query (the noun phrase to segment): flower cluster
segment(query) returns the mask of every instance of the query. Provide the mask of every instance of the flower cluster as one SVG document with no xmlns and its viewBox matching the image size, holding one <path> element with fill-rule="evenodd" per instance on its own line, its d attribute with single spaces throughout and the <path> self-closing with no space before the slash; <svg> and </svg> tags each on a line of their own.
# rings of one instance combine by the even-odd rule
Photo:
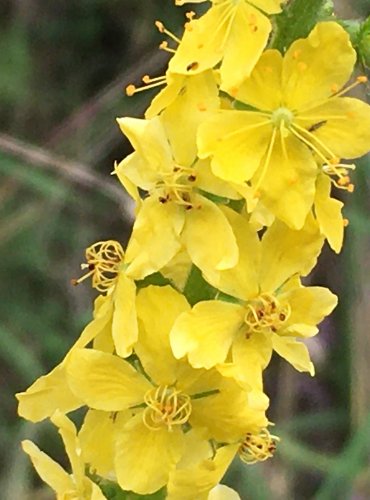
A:
<svg viewBox="0 0 370 500">
<path fill-rule="evenodd" d="M 35 422 L 48 418 L 59 428 L 73 469 L 70 475 L 29 441 L 22 442 L 40 476 L 56 491 L 58 498 L 98 499 L 110 498 L 108 484 L 116 483 L 123 490 L 146 495 L 163 489 L 163 497 L 172 500 L 238 499 L 238 493 L 218 484 L 236 454 L 248 465 L 272 456 L 279 438 L 271 435 L 266 414 L 269 400 L 264 391 L 263 377 L 274 351 L 300 372 L 315 373 L 305 341 L 319 332 L 317 326 L 334 308 L 338 298 L 324 287 L 302 285 L 302 278 L 312 271 L 326 239 L 335 252 L 341 251 L 345 223 L 341 211 L 343 203 L 331 196 L 331 189 L 354 190 L 349 174 L 354 166 L 344 161 L 363 155 L 370 147 L 370 107 L 358 99 L 342 96 L 352 87 L 366 80 L 362 76 L 345 88 L 357 58 L 346 31 L 333 21 L 318 23 L 307 38 L 296 40 L 283 54 L 267 46 L 272 27 L 270 16 L 281 12 L 282 0 L 213 0 L 203 17 L 188 12 L 183 37 L 179 39 L 157 21 L 158 30 L 178 45 L 174 50 L 166 41 L 160 46 L 172 54 L 165 77 L 143 77 L 144 87 L 128 86 L 129 96 L 144 89 L 163 85 L 142 118 L 118 118 L 119 127 L 132 144 L 133 152 L 114 167 L 114 173 L 136 203 L 136 218 L 126 250 L 116 241 L 100 241 L 86 250 L 85 276 L 72 282 L 76 284 L 90 277 L 97 292 L 93 318 L 59 365 L 18 396 L 20 416 Z M 78 432 L 66 413 L 84 407 L 84 420 Z"/>
</svg>

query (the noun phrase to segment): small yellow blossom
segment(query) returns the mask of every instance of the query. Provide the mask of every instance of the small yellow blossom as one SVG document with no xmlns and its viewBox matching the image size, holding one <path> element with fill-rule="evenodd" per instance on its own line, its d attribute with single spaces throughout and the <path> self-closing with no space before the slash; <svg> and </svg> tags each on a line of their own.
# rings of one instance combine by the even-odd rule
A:
<svg viewBox="0 0 370 500">
<path fill-rule="evenodd" d="M 239 196 L 233 188 L 212 174 L 207 160 L 201 162 L 194 156 L 185 163 L 178 160 L 188 155 L 182 151 L 187 145 L 182 139 L 177 123 L 163 123 L 162 118 L 156 117 L 150 120 L 123 118 L 118 120 L 121 130 L 128 136 L 136 151 L 121 162 L 115 170 L 120 179 L 122 175 L 150 195 L 144 199 L 138 212 L 131 238 L 126 251 L 126 257 L 128 262 L 127 273 L 136 279 L 140 279 L 163 268 L 180 250 L 184 246 L 194 264 L 201 268 L 207 264 L 222 270 L 235 265 L 238 259 L 238 250 L 235 238 L 228 222 L 218 205 L 203 195 L 206 192 L 227 198 L 238 198 Z"/>
<path fill-rule="evenodd" d="M 22 442 L 23 450 L 29 455 L 34 466 L 43 481 L 45 481 L 56 493 L 59 500 L 105 500 L 106 498 L 103 494 L 98 486 L 85 475 L 85 465 L 83 456 L 74 424 L 65 415 L 60 412 L 56 412 L 51 419 L 58 428 L 61 436 L 72 467 L 72 474 L 68 473 L 56 462 L 38 448 L 33 442 L 26 440 Z"/>
<path fill-rule="evenodd" d="M 196 74 L 215 67 L 221 60 L 220 73 L 224 88 L 230 89 L 240 84 L 243 79 L 249 75 L 266 45 L 271 29 L 271 22 L 265 14 L 275 14 L 281 11 L 280 5 L 283 1 L 277 0 L 213 0 L 211 8 L 200 19 L 191 19 L 186 23 L 183 37 L 174 55 L 168 64 L 171 72 L 182 74 Z"/>
<path fill-rule="evenodd" d="M 250 77 L 232 92 L 233 97 L 248 106 L 248 110 L 220 111 L 200 126 L 198 142 L 200 158 L 212 157 L 212 171 L 222 179 L 238 184 L 243 189 L 249 188 L 256 199 L 261 199 L 266 208 L 290 226 L 297 229 L 301 228 L 314 202 L 316 178 L 320 172 L 326 173 L 337 187 L 350 191 L 354 189 L 349 179 L 348 170 L 353 167 L 340 164 L 340 158 L 349 159 L 361 156 L 369 150 L 370 138 L 370 106 L 360 100 L 340 96 L 350 89 L 340 90 L 351 75 L 356 58 L 347 33 L 340 25 L 334 22 L 324 22 L 317 25 L 306 39 L 297 40 L 290 47 L 284 57 L 276 50 L 268 50 L 264 52 Z M 366 81 L 365 77 L 359 77 L 356 83 Z M 337 240 L 333 245 L 339 247 Z"/>
<path fill-rule="evenodd" d="M 137 308 L 140 325 L 139 340 L 135 348 L 138 364 L 131 364 L 117 356 L 91 349 L 76 349 L 69 358 L 67 369 L 70 387 L 90 408 L 106 412 L 123 413 L 125 424 L 117 426 L 115 437 L 116 442 L 115 471 L 118 482 L 123 489 L 145 494 L 158 490 L 168 482 L 169 475 L 181 458 L 186 448 L 185 429 L 191 428 L 204 431 L 204 439 L 214 439 L 221 442 L 237 442 L 248 428 L 253 433 L 266 426 L 265 404 L 261 398 L 256 406 L 251 406 L 246 392 L 230 378 L 224 378 L 215 370 L 196 370 L 184 361 L 174 359 L 169 342 L 169 333 L 177 316 L 190 308 L 183 296 L 168 286 L 164 287 L 149 286 L 138 293 Z"/>
<path fill-rule="evenodd" d="M 328 289 L 320 287 L 302 287 L 299 276 L 308 274 L 315 263 L 323 242 L 314 220 L 309 220 L 301 231 L 294 231 L 277 221 L 266 231 L 261 241 L 243 217 L 228 209 L 224 208 L 236 235 L 240 251 L 240 261 L 233 269 L 219 272 L 213 270 L 203 271 L 205 278 L 214 286 L 223 292 L 236 298 L 235 303 L 216 300 L 198 302 L 190 312 L 185 312 L 177 319 L 171 332 L 171 346 L 177 359 L 187 355 L 190 363 L 196 368 L 209 368 L 216 366 L 224 374 L 246 383 L 257 382 L 256 388 L 262 388 L 261 371 L 268 365 L 273 349 L 300 371 L 315 373 L 306 346 L 296 339 L 314 336 L 318 330 L 316 326 L 336 306 L 337 298 Z"/>
</svg>

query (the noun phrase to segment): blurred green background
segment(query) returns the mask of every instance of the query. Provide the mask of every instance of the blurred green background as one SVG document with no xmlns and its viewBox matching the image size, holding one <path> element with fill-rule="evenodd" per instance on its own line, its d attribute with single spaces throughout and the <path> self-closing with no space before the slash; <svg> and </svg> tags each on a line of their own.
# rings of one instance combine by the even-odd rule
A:
<svg viewBox="0 0 370 500">
<path fill-rule="evenodd" d="M 163 38 L 152 24 L 158 17 L 175 30 L 183 21 L 183 10 L 174 8 L 171 0 L 53 0 L 0 0 L 0 13 L 0 353 L 1 359 L 0 498 L 5 500 L 48 499 L 54 495 L 34 477 L 28 458 L 20 451 L 19 441 L 26 437 L 33 439 L 61 463 L 65 463 L 62 447 L 50 424 L 31 425 L 17 417 L 14 393 L 23 390 L 60 360 L 91 316 L 92 293 L 88 285 L 75 288 L 70 285 L 70 279 L 79 275 L 79 264 L 84 260 L 84 249 L 96 240 L 111 238 L 126 242 L 132 220 L 132 206 L 114 178 L 110 177 L 114 160 L 119 160 L 130 151 L 115 122 L 116 116 L 141 116 L 151 96 L 148 92 L 129 99 L 123 93 L 124 86 L 139 80 L 143 74 L 163 74 L 167 56 L 156 49 Z M 370 500 L 370 335 L 370 238 L 369 234 L 370 160 L 363 159 L 358 163 L 355 194 L 346 197 L 345 216 L 350 220 L 344 252 L 338 258 L 326 248 L 311 279 L 314 284 L 327 285 L 340 296 L 340 305 L 309 346 L 318 371 L 315 378 L 295 373 L 288 365 L 275 360 L 268 372 L 266 386 L 271 399 L 270 420 L 277 422 L 274 432 L 282 438 L 276 458 L 265 463 L 249 467 L 236 464 L 225 480 L 238 490 L 243 500 L 338 499 Z M 352 18 L 370 15 L 370 1 L 336 1 L 337 11 Z"/>
</svg>

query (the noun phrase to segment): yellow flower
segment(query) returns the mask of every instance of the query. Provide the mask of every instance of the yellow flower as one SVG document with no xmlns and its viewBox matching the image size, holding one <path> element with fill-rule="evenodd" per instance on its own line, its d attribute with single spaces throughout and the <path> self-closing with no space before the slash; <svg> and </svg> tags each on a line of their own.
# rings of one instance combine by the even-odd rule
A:
<svg viewBox="0 0 370 500">
<path fill-rule="evenodd" d="M 198 161 L 194 153 L 184 164 L 180 160 L 187 156 L 186 141 L 182 141 L 181 128 L 178 123 L 164 123 L 159 116 L 150 120 L 123 118 L 118 120 L 121 129 L 128 137 L 136 151 L 122 161 L 115 170 L 120 179 L 123 176 L 148 193 L 138 212 L 131 239 L 126 250 L 126 259 L 129 263 L 126 273 L 138 280 L 159 270 L 169 262 L 184 245 L 194 264 L 201 268 L 207 264 L 222 270 L 235 265 L 238 259 L 238 250 L 233 232 L 227 220 L 217 204 L 211 201 L 203 195 L 204 191 L 228 198 L 238 198 L 236 191 L 212 174 L 208 161 Z"/>
<path fill-rule="evenodd" d="M 170 474 L 169 480 L 167 486 L 167 500 L 192 500 L 195 498 L 198 500 L 232 500 L 241 498 L 234 491 L 224 486 L 218 484 L 224 475 L 236 454 L 239 447 L 238 443 L 220 447 L 215 453 L 209 443 L 200 439 L 196 432 L 192 431 L 187 434 L 187 444 L 186 451 L 174 470 Z"/>
<path fill-rule="evenodd" d="M 273 349 L 300 371 L 314 372 L 306 346 L 296 339 L 314 336 L 318 331 L 316 326 L 336 306 L 337 298 L 328 289 L 320 287 L 302 287 L 298 276 L 307 274 L 315 264 L 323 242 L 315 222 L 310 219 L 301 231 L 294 231 L 278 221 L 268 228 L 261 241 L 243 217 L 228 209 L 224 208 L 236 236 L 240 250 L 240 260 L 236 268 L 219 272 L 212 270 L 202 271 L 207 281 L 223 292 L 236 298 L 234 302 L 215 300 L 200 302 L 189 312 L 185 312 L 177 319 L 171 332 L 171 346 L 176 357 L 181 358 L 186 355 L 194 368 L 209 368 L 216 366 L 225 375 L 234 377 L 242 383 L 254 383 L 257 390 L 262 388 L 261 371 L 268 365 Z"/>
<path fill-rule="evenodd" d="M 302 227 L 315 198 L 315 182 L 320 171 L 330 176 L 337 187 L 353 191 L 348 175 L 348 169 L 353 167 L 340 164 L 340 158 L 351 159 L 368 152 L 370 141 L 370 106 L 354 98 L 341 97 L 349 88 L 339 91 L 351 75 L 356 57 L 347 33 L 341 26 L 333 22 L 325 22 L 317 25 L 306 39 L 297 40 L 290 47 L 284 57 L 277 50 L 268 50 L 264 52 L 251 75 L 233 93 L 233 97 L 248 106 L 249 110 L 220 111 L 200 126 L 198 141 L 200 158 L 212 157 L 212 170 L 220 178 L 240 185 L 241 189 L 249 188 L 257 199 L 261 199 L 264 205 L 280 219 L 297 230 Z M 360 77 L 356 83 L 365 81 L 365 77 Z"/>
<path fill-rule="evenodd" d="M 174 73 L 185 74 L 197 74 L 214 67 L 221 61 L 220 72 L 223 85 L 225 89 L 231 89 L 249 75 L 266 45 L 271 28 L 271 23 L 264 13 L 269 14 L 275 14 L 281 11 L 280 5 L 283 1 L 277 0 L 214 0 L 210 9 L 200 19 L 191 19 L 186 23 L 184 35 L 173 57 L 169 63 L 169 70 Z M 178 2 L 182 4 L 187 2 Z"/>
<path fill-rule="evenodd" d="M 82 348 L 92 342 L 95 348 L 109 352 L 116 350 L 118 355 L 125 357 L 130 355 L 138 336 L 138 330 L 135 305 L 136 293 L 135 282 L 126 276 L 122 246 L 116 241 L 97 242 L 86 250 L 86 263 L 81 267 L 87 270 L 87 274 L 78 280 L 72 280 L 75 285 L 92 275 L 92 286 L 102 293 L 95 301 L 94 318 L 85 328 L 62 362 L 47 374 L 37 379 L 27 390 L 16 395 L 19 402 L 18 411 L 19 415 L 34 422 L 42 420 L 50 416 L 57 408 L 66 413 L 80 407 L 82 403 L 79 397 L 71 392 L 66 380 L 65 366 L 71 353 L 77 348 Z"/>
<path fill-rule="evenodd" d="M 248 395 L 230 378 L 224 378 L 215 370 L 195 370 L 187 362 L 175 360 L 171 351 L 168 335 L 176 318 L 190 308 L 184 297 L 170 287 L 156 287 L 150 286 L 138 292 L 137 309 L 140 327 L 139 340 L 135 348 L 137 359 L 130 363 L 116 356 L 91 349 L 74 350 L 68 362 L 67 370 L 70 387 L 90 408 L 107 412 L 123 412 L 127 422 L 117 427 L 115 437 L 116 442 L 115 471 L 118 482 L 123 489 L 145 494 L 158 490 L 167 483 L 169 475 L 183 455 L 186 445 L 184 429 L 190 428 L 204 430 L 204 439 L 214 439 L 223 443 L 238 441 L 248 428 L 252 433 L 267 425 L 261 400 L 253 408 L 248 402 Z"/>
<path fill-rule="evenodd" d="M 58 428 L 61 436 L 72 467 L 72 474 L 68 473 L 56 462 L 43 452 L 32 442 L 28 440 L 22 441 L 23 450 L 29 455 L 34 466 L 43 481 L 44 481 L 56 492 L 58 500 L 103 500 L 106 498 L 103 494 L 98 486 L 85 475 L 85 465 L 79 441 L 74 424 L 65 415 L 60 412 L 56 412 L 51 419 Z"/>
</svg>

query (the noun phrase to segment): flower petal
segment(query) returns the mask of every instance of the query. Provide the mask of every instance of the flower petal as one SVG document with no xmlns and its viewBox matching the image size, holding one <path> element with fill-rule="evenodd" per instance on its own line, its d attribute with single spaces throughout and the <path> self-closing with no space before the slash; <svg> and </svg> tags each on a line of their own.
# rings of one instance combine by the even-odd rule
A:
<svg viewBox="0 0 370 500">
<path fill-rule="evenodd" d="M 310 359 L 309 353 L 306 345 L 301 342 L 297 341 L 293 338 L 280 336 L 276 334 L 272 334 L 272 341 L 274 350 L 282 357 L 290 363 L 297 371 L 302 372 L 308 372 L 313 376 L 315 372 L 314 367 Z"/>
<path fill-rule="evenodd" d="M 234 457 L 239 446 L 238 444 L 233 444 L 218 449 L 214 458 L 209 458 L 201 460 L 198 459 L 198 462 L 187 467 L 178 467 L 171 473 L 167 487 L 167 500 L 201 500 L 216 499 L 218 498 L 228 500 L 229 497 L 220 497 L 208 496 L 208 494 L 221 479 L 225 473 Z"/>
<path fill-rule="evenodd" d="M 246 300 L 256 295 L 259 289 L 258 276 L 258 271 L 260 262 L 261 246 L 257 233 L 251 226 L 246 219 L 232 210 L 226 207 L 222 207 L 223 212 L 227 218 L 231 226 L 236 239 L 239 250 L 239 259 L 237 264 L 233 268 L 221 271 L 216 270 L 210 266 L 203 267 L 202 271 L 205 278 L 211 285 L 227 294 L 240 299 Z"/>
<path fill-rule="evenodd" d="M 123 272 L 118 275 L 118 278 L 114 293 L 114 311 L 112 325 L 112 335 L 116 351 L 118 355 L 125 358 L 132 354 L 133 348 L 137 341 L 138 337 L 138 329 L 135 304 L 136 298 L 136 286 L 134 281 L 130 279 Z"/>
<path fill-rule="evenodd" d="M 126 262 L 130 263 L 126 271 L 127 276 L 137 280 L 142 278 L 159 270 L 168 263 L 181 248 L 179 237 L 186 217 L 182 208 L 173 203 L 161 204 L 155 197 L 149 197 L 143 203 L 141 208 L 138 213 L 133 229 L 132 235 L 126 250 Z"/>
<path fill-rule="evenodd" d="M 196 181 L 195 183 L 196 187 L 202 190 L 216 195 L 222 197 L 232 199 L 240 199 L 241 195 L 233 188 L 231 184 L 227 183 L 218 177 L 214 175 L 211 169 L 209 160 L 198 160 L 194 167 L 196 177 Z"/>
<path fill-rule="evenodd" d="M 281 4 L 283 4 L 288 0 L 247 0 L 251 3 L 264 12 L 268 14 L 277 14 L 281 12 L 282 8 L 281 9 Z"/>
<path fill-rule="evenodd" d="M 128 363 L 116 356 L 91 349 L 77 349 L 72 352 L 67 364 L 67 370 L 68 382 L 73 392 L 78 395 L 86 404 L 92 408 L 107 411 L 121 411 L 138 404 L 142 403 L 144 394 L 152 387 L 145 377 L 140 374 Z"/>
<path fill-rule="evenodd" d="M 323 244 L 323 239 L 313 218 L 309 216 L 303 228 L 299 231 L 292 230 L 279 221 L 275 221 L 270 228 L 268 228 L 262 240 L 262 256 L 260 278 L 261 291 L 272 292 L 276 290 L 288 280 L 292 276 L 297 273 L 302 276 L 307 275 L 315 265 Z"/>
<path fill-rule="evenodd" d="M 225 485 L 220 484 L 211 490 L 210 492 L 207 500 L 241 500 L 241 498 L 237 492 L 231 488 Z"/>
<path fill-rule="evenodd" d="M 75 487 L 72 479 L 62 467 L 43 452 L 32 442 L 28 440 L 24 440 L 21 444 L 23 449 L 30 457 L 33 465 L 42 480 L 50 486 L 57 494 L 62 495 L 69 490 L 74 490 Z"/>
<path fill-rule="evenodd" d="M 298 288 L 294 288 L 281 296 L 281 300 L 289 303 L 291 309 L 291 313 L 285 325 L 289 327 L 289 331 L 299 333 L 299 326 L 296 330 L 294 325 L 307 325 L 316 326 L 327 316 L 331 313 L 338 303 L 338 299 L 329 289 L 322 287 L 302 287 Z"/>
<path fill-rule="evenodd" d="M 318 169 L 311 152 L 306 145 L 293 136 L 289 135 L 286 139 L 279 137 L 275 143 L 266 173 L 262 179 L 260 190 L 261 194 L 261 200 L 268 210 L 269 210 L 278 218 L 294 229 L 301 229 L 313 204 L 315 192 L 315 183 Z M 257 178 L 256 183 L 261 182 L 258 178 L 259 172 L 257 172 Z"/>
<path fill-rule="evenodd" d="M 225 361 L 227 355 L 233 340 L 234 336 L 242 324 L 244 311 L 242 307 L 238 305 L 220 301 L 204 301 L 195 305 L 191 311 L 181 314 L 174 324 L 170 336 L 172 350 L 176 358 L 180 358 L 188 354 L 189 363 L 195 368 L 210 368 Z"/>
<path fill-rule="evenodd" d="M 314 106 L 318 102 L 326 99 L 342 87 L 350 77 L 356 60 L 356 51 L 352 48 L 348 33 L 337 23 L 333 22 L 320 22 L 311 32 L 307 38 L 296 40 L 289 48 L 284 58 L 283 71 L 284 104 L 291 110 L 307 109 Z"/>
<path fill-rule="evenodd" d="M 268 18 L 255 8 L 248 2 L 242 1 L 237 4 L 230 29 L 229 35 L 225 46 L 224 57 L 220 68 L 222 88 L 230 91 L 241 83 L 245 78 L 249 76 L 267 43 L 271 28 L 271 24 Z M 232 4 L 232 2 L 227 3 Z"/>
<path fill-rule="evenodd" d="M 163 126 L 159 117 L 149 120 L 127 117 L 123 118 L 118 118 L 117 121 L 122 132 L 127 136 L 134 148 L 148 165 L 148 168 L 154 171 L 171 171 L 173 162 L 171 149 Z"/>
<path fill-rule="evenodd" d="M 204 268 L 213 267 L 219 270 L 231 268 L 236 265 L 239 257 L 239 253 L 235 237 L 231 227 L 226 217 L 217 205 L 203 196 L 197 195 L 192 197 L 193 208 L 187 211 L 183 233 L 183 240 L 191 259 L 194 264 L 202 270 Z"/>
<path fill-rule="evenodd" d="M 211 168 L 214 174 L 222 179 L 240 184 L 251 179 L 267 149 L 272 131 L 270 120 L 257 115 L 253 112 L 221 110 L 204 123 L 200 125 L 198 133 L 198 146 L 200 159 L 212 156 Z"/>
<path fill-rule="evenodd" d="M 184 296 L 179 293 L 169 286 L 159 287 L 153 286 L 149 286 L 140 290 L 137 299 L 137 310 L 140 327 L 139 340 L 136 346 L 135 350 L 146 372 L 157 385 L 172 385 L 176 380 L 176 371 L 178 362 L 171 351 L 169 335 L 172 327 L 175 321 L 180 314 L 191 309 Z"/>
<path fill-rule="evenodd" d="M 304 120 L 304 124 L 311 123 L 322 123 L 321 126 L 312 132 L 312 136 L 317 139 L 312 139 L 311 141 L 316 147 L 319 140 L 336 157 L 348 159 L 356 158 L 363 155 L 369 151 L 370 147 L 370 105 L 358 99 L 347 97 L 334 97 L 321 105 L 300 114 L 297 121 Z"/>
<path fill-rule="evenodd" d="M 110 477 L 114 476 L 114 457 L 116 441 L 115 442 L 116 433 L 131 417 L 131 412 L 126 412 L 112 413 L 93 410 L 89 410 L 86 415 L 83 424 L 79 433 L 79 438 L 83 452 L 84 461 L 89 465 L 91 470 L 95 470 L 100 475 L 104 477 Z M 96 445 L 99 441 L 99 446 Z"/>
<path fill-rule="evenodd" d="M 142 495 L 153 493 L 161 488 L 167 483 L 169 475 L 181 457 L 184 447 L 184 436 L 181 429 L 173 428 L 171 432 L 165 428 L 161 428 L 154 431 L 147 428 L 144 424 L 141 413 L 131 419 L 117 439 L 115 462 L 117 480 L 122 489 L 130 490 Z"/>
<path fill-rule="evenodd" d="M 281 106 L 282 98 L 282 90 L 281 85 L 283 56 L 276 50 L 266 50 L 262 55 L 255 67 L 250 77 L 245 80 L 235 94 L 235 98 L 258 109 L 263 110 L 273 111 Z"/>
</svg>

